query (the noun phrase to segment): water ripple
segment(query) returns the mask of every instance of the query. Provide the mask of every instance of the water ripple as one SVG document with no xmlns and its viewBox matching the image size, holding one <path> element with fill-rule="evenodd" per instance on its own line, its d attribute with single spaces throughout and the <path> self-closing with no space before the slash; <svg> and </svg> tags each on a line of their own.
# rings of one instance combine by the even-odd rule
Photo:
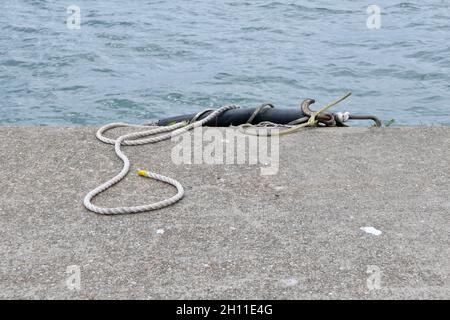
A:
<svg viewBox="0 0 450 320">
<path fill-rule="evenodd" d="M 124 1 L 112 0 L 107 2 L 78 0 L 82 15 L 81 30 L 68 30 L 65 24 L 68 14 L 64 3 L 53 0 L 4 0 L 0 22 L 3 31 L 0 37 L 0 124 L 39 125 L 96 125 L 110 121 L 142 122 L 178 114 L 189 113 L 230 103 L 253 107 L 269 100 L 278 106 L 297 106 L 301 99 L 311 97 L 324 104 L 348 91 L 353 91 L 354 96 L 335 109 L 363 113 L 373 113 L 385 120 L 395 118 L 398 124 L 450 124 L 450 108 L 446 103 L 450 98 L 450 19 L 450 2 L 440 0 L 378 1 L 382 11 L 381 30 L 369 30 L 366 25 L 368 4 L 350 0 L 338 1 L 238 1 L 226 0 L 219 2 L 202 0 L 182 1 Z"/>
</svg>

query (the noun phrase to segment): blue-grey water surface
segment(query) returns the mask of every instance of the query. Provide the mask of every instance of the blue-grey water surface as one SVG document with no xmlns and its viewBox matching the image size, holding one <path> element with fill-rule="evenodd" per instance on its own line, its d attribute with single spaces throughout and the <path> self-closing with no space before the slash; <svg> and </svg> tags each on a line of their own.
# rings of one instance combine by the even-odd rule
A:
<svg viewBox="0 0 450 320">
<path fill-rule="evenodd" d="M 352 90 L 353 97 L 333 109 L 361 113 L 372 113 L 386 120 L 394 118 L 398 124 L 425 125 L 450 124 L 450 0 L 402 1 L 375 0 L 371 1 L 249 1 L 172 0 L 168 1 L 130 0 L 89 1 L 85 0 L 2 0 L 0 11 L 0 125 L 96 125 L 113 121 L 143 122 L 168 116 L 193 112 L 230 103 L 253 107 L 269 101 L 280 107 L 296 107 L 301 99 L 311 97 L 322 105 Z M 380 5 L 382 14 L 380 30 L 370 30 L 365 23 L 369 15 L 366 10 L 370 4 Z M 81 30 L 69 30 L 65 22 L 69 4 L 81 7 Z"/>
</svg>

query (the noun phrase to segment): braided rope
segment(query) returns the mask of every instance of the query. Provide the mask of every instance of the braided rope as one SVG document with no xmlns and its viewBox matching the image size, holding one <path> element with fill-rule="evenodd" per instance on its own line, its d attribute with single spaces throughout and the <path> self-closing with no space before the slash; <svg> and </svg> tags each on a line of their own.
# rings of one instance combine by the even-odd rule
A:
<svg viewBox="0 0 450 320">
<path fill-rule="evenodd" d="M 121 150 L 121 146 L 134 146 L 160 142 L 182 134 L 197 127 L 202 126 L 222 113 L 228 110 L 239 108 L 234 105 L 227 105 L 216 110 L 204 118 L 189 124 L 185 122 L 173 124 L 169 126 L 159 127 L 148 130 L 123 135 L 114 140 L 102 135 L 107 131 L 119 127 L 148 128 L 148 126 L 125 124 L 127 123 L 113 123 L 103 126 L 97 131 L 96 136 L 99 140 L 105 143 L 114 145 L 116 154 L 123 161 L 123 168 L 116 176 L 105 182 L 88 193 L 85 197 L 83 203 L 87 209 L 98 214 L 111 215 L 136 213 L 160 209 L 172 205 L 184 197 L 184 190 L 181 184 L 176 180 L 166 176 L 140 169 L 137 173 L 141 176 L 157 180 L 174 186 L 177 190 L 177 194 L 169 198 L 153 203 L 143 205 L 127 207 L 116 207 L 112 208 L 95 206 L 92 202 L 93 198 L 100 194 L 119 182 L 126 177 L 130 170 L 130 162 L 128 158 Z M 155 137 L 148 137 L 162 133 L 166 133 Z"/>
<path fill-rule="evenodd" d="M 280 136 L 293 133 L 298 131 L 301 129 L 308 127 L 316 126 L 319 122 L 316 117 L 330 108 L 346 99 L 352 94 L 350 92 L 345 95 L 337 100 L 327 105 L 316 112 L 312 112 L 311 115 L 292 121 L 286 125 L 273 124 L 269 122 L 264 122 L 254 125 L 248 122 L 244 124 L 239 125 L 238 128 L 239 132 L 249 135 L 258 136 L 269 136 L 276 135 Z M 261 131 L 252 132 L 245 129 L 249 128 L 259 127 L 263 127 L 267 128 L 274 127 L 284 127 L 288 129 L 278 131 L 264 131 L 264 135 Z M 256 110 L 251 117 L 253 121 L 253 119 L 265 106 L 263 106 Z"/>
</svg>

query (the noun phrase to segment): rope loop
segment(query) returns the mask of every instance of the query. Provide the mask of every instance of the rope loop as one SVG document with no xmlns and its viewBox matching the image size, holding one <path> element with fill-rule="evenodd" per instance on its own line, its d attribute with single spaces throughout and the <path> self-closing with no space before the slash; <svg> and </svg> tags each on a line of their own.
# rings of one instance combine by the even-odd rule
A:
<svg viewBox="0 0 450 320">
<path fill-rule="evenodd" d="M 167 126 L 158 127 L 147 130 L 126 134 L 121 136 L 116 139 L 111 139 L 104 136 L 104 133 L 114 128 L 121 127 L 142 128 L 148 129 L 150 127 L 143 125 L 135 125 L 124 123 L 113 123 L 103 126 L 97 131 L 96 136 L 99 140 L 107 144 L 114 145 L 116 155 L 122 160 L 123 164 L 122 170 L 115 176 L 89 192 L 85 197 L 83 203 L 86 208 L 91 211 L 100 214 L 107 215 L 130 214 L 160 209 L 172 205 L 184 197 L 184 190 L 180 182 L 172 178 L 145 170 L 138 170 L 138 175 L 163 182 L 173 186 L 177 189 L 177 193 L 173 196 L 157 202 L 135 206 L 123 207 L 102 207 L 94 205 L 92 201 L 96 196 L 112 187 L 126 177 L 130 170 L 130 162 L 128 158 L 121 149 L 122 146 L 135 146 L 160 142 L 182 134 L 197 127 L 201 126 L 228 110 L 238 108 L 238 106 L 232 105 L 227 105 L 214 111 L 202 119 L 191 123 L 182 122 Z"/>
</svg>

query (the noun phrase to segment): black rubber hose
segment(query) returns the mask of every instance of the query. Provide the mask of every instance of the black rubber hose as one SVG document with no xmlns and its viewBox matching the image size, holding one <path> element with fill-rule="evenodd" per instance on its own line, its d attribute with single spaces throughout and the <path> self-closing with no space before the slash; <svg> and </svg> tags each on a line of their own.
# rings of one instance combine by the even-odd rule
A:
<svg viewBox="0 0 450 320">
<path fill-rule="evenodd" d="M 252 122 L 252 124 L 256 124 L 267 121 L 279 124 L 287 124 L 292 121 L 296 120 L 305 116 L 305 115 L 301 110 L 294 108 L 270 108 L 272 109 L 267 109 L 259 113 Z M 205 124 L 206 126 L 215 127 L 222 127 L 237 126 L 246 123 L 257 108 L 241 108 L 239 109 L 233 109 L 226 111 L 218 116 L 217 118 L 210 121 Z M 158 120 L 158 126 L 165 126 L 179 122 L 191 120 L 196 114 L 189 114 L 187 115 L 176 116 Z M 203 114 L 199 119 L 203 119 L 213 111 L 210 111 Z"/>
</svg>

